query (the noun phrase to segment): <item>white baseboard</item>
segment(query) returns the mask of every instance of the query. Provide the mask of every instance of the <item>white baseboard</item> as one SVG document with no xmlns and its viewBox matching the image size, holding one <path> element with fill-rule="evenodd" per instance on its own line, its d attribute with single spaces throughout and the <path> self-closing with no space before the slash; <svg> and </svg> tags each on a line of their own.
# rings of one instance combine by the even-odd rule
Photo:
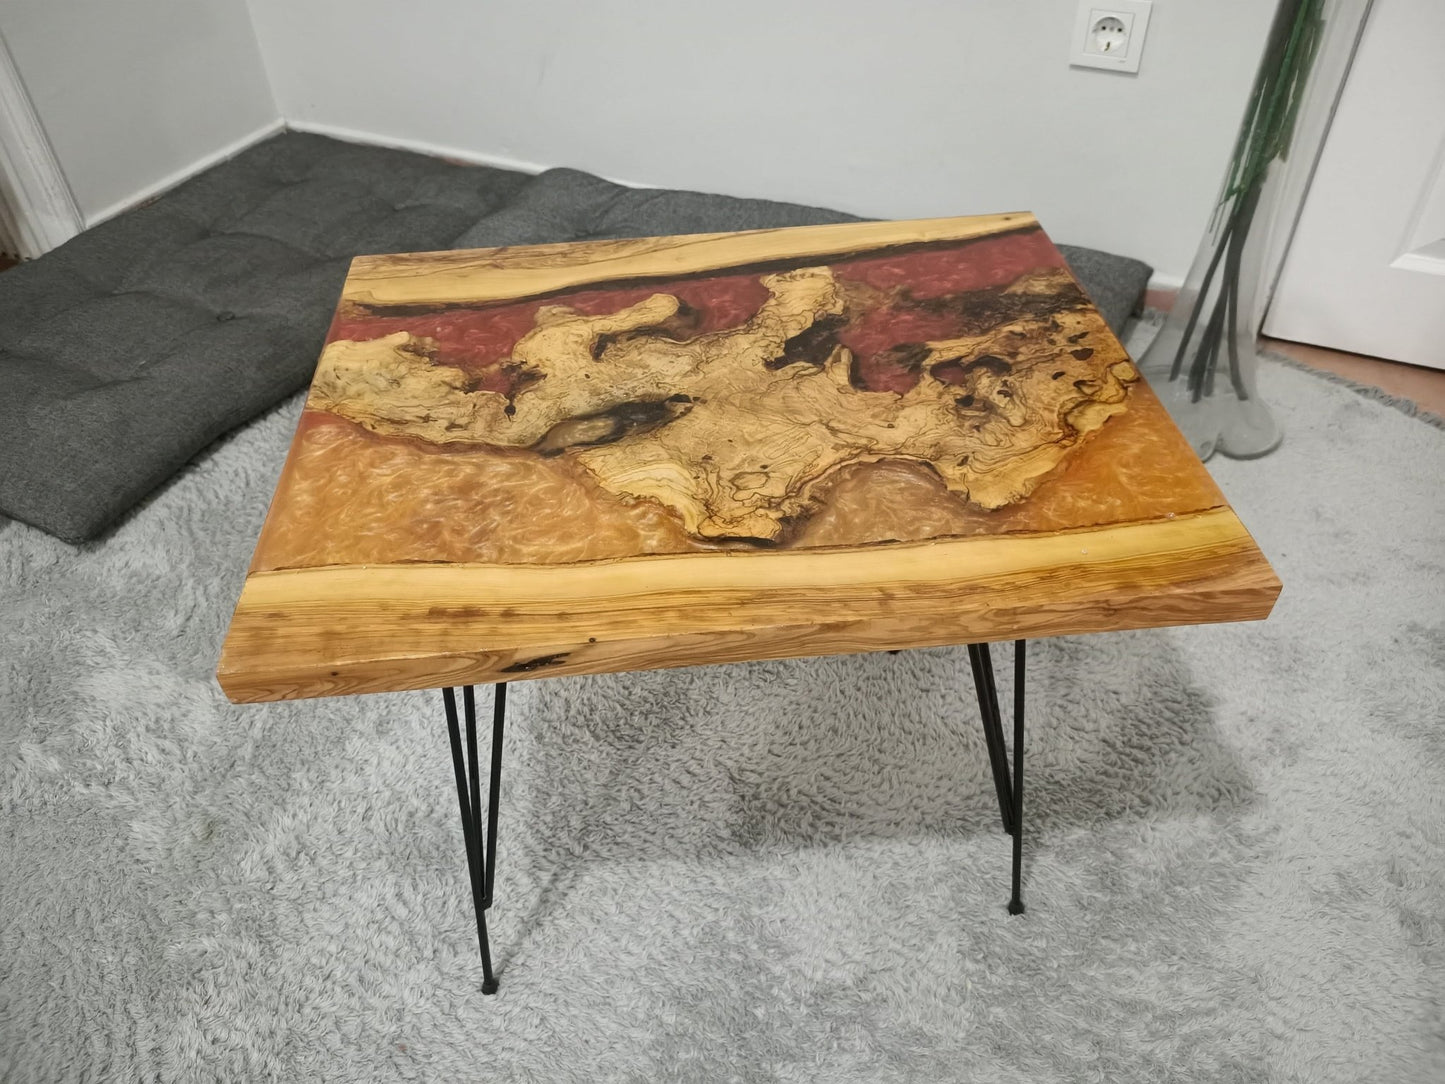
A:
<svg viewBox="0 0 1445 1084">
<path fill-rule="evenodd" d="M 289 130 L 321 135 L 352 143 L 411 151 L 466 164 L 488 166 L 534 174 L 543 172 L 552 166 L 505 156 L 481 153 L 410 138 L 384 135 L 321 122 L 303 121 L 291 121 L 288 125 Z"/>
<path fill-rule="evenodd" d="M 562 163 L 544 163 L 452 147 L 417 139 L 385 135 L 321 122 L 292 120 L 287 125 L 289 130 L 326 136 L 347 142 L 411 151 L 464 164 L 486 166 L 522 172 L 535 175 Z M 597 173 L 606 180 L 632 188 L 651 189 L 658 185 Z"/>
<path fill-rule="evenodd" d="M 289 130 L 321 135 L 352 143 L 406 150 L 461 163 L 512 170 L 535 175 L 556 165 L 437 144 L 424 140 L 386 135 L 322 122 L 298 120 L 290 121 L 278 117 L 247 134 L 165 176 L 136 192 L 85 218 L 84 227 L 89 228 L 149 201 L 198 174 L 283 130 Z M 1150 278 L 1147 289 L 1152 293 L 1176 296 L 1185 281 L 1178 276 L 1155 272 Z M 608 176 L 607 180 L 634 188 L 653 188 L 657 185 Z"/>
<path fill-rule="evenodd" d="M 90 228 L 153 199 L 217 164 L 231 158 L 255 144 L 285 129 L 286 123 L 279 117 L 245 135 L 167 175 L 124 198 L 86 217 L 85 227 Z"/>
</svg>

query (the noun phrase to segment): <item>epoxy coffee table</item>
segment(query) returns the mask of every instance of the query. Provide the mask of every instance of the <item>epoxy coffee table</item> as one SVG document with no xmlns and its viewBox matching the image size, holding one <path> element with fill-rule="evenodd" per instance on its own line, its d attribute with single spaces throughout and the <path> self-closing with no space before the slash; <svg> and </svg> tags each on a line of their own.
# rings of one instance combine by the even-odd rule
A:
<svg viewBox="0 0 1445 1084">
<path fill-rule="evenodd" d="M 1273 571 L 1031 215 L 1007 215 L 356 258 L 353 264 L 221 654 L 218 680 L 236 702 L 442 687 L 487 993 L 496 989 L 484 917 L 493 897 L 506 682 L 517 679 L 967 643 L 1004 830 L 1013 835 L 1011 912 L 1021 913 L 1025 640 L 1030 637 L 1266 617 L 1281 587 Z M 1013 758 L 1010 764 L 988 643 L 1014 640 Z M 495 683 L 489 788 L 481 790 L 474 684 Z"/>
</svg>

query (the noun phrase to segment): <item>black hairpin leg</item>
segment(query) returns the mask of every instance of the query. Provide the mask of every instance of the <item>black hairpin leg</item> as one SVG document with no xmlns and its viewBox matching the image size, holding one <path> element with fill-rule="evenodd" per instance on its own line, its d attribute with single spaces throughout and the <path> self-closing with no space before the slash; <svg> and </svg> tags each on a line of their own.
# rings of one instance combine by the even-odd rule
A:
<svg viewBox="0 0 1445 1084">
<path fill-rule="evenodd" d="M 1012 870 L 1011 899 L 1007 907 L 1010 914 L 1017 915 L 1026 911 L 1021 896 L 1021 878 L 1023 823 L 1023 770 L 1024 756 L 1026 641 L 1021 639 L 1014 644 L 1014 699 L 1013 816 L 1015 828 L 1012 841 Z"/>
<path fill-rule="evenodd" d="M 495 684 L 491 760 L 485 844 L 482 837 L 481 802 L 474 687 L 463 687 L 464 710 L 466 726 L 466 752 L 464 756 L 454 689 L 445 687 L 442 691 L 449 731 L 477 929 L 484 979 L 481 992 L 492 995 L 499 987 L 493 971 L 485 915 L 492 902 L 495 870 L 497 829 L 506 692 L 506 683 Z"/>
<path fill-rule="evenodd" d="M 1026 641 L 1017 639 L 1014 646 L 1014 750 L 1011 779 L 1010 768 L 988 643 L 969 645 L 969 653 L 991 767 L 999 802 L 1004 831 L 1012 836 L 1012 892 L 1008 910 L 1015 915 L 1026 911 L 1021 896 L 1022 837 L 1023 815 L 1023 773 Z"/>
<path fill-rule="evenodd" d="M 998 704 L 989 644 L 968 644 L 970 660 L 991 769 L 996 788 L 1003 828 L 1006 833 L 1014 834 L 1014 808 L 1009 777 L 1007 753 Z"/>
</svg>

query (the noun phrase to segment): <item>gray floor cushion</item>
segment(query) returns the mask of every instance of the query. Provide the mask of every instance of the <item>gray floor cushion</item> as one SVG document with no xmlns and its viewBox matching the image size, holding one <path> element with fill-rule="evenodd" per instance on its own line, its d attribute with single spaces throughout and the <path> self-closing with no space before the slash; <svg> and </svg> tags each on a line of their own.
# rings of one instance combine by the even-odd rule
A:
<svg viewBox="0 0 1445 1084">
<path fill-rule="evenodd" d="M 213 440 L 303 386 L 311 375 L 349 260 L 357 254 L 757 228 L 848 221 L 853 217 L 825 209 L 688 192 L 630 189 L 575 170 L 553 169 L 538 176 L 450 163 L 420 155 L 289 132 L 257 146 L 150 203 L 87 232 L 46 256 L 0 275 L 0 511 L 76 544 L 99 536 Z M 1065 255 L 1116 330 L 1136 305 L 1151 270 L 1141 262 L 1064 246 Z"/>
</svg>

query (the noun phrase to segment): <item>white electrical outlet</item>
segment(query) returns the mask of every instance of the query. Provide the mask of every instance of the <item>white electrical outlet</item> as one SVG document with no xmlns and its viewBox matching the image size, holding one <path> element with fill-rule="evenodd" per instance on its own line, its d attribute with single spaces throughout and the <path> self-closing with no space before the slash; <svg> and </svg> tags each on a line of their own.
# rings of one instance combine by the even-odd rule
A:
<svg viewBox="0 0 1445 1084">
<path fill-rule="evenodd" d="M 1075 26 L 1070 57 L 1070 65 L 1092 67 L 1115 71 L 1138 72 L 1153 0 L 1080 0 Z"/>
</svg>

